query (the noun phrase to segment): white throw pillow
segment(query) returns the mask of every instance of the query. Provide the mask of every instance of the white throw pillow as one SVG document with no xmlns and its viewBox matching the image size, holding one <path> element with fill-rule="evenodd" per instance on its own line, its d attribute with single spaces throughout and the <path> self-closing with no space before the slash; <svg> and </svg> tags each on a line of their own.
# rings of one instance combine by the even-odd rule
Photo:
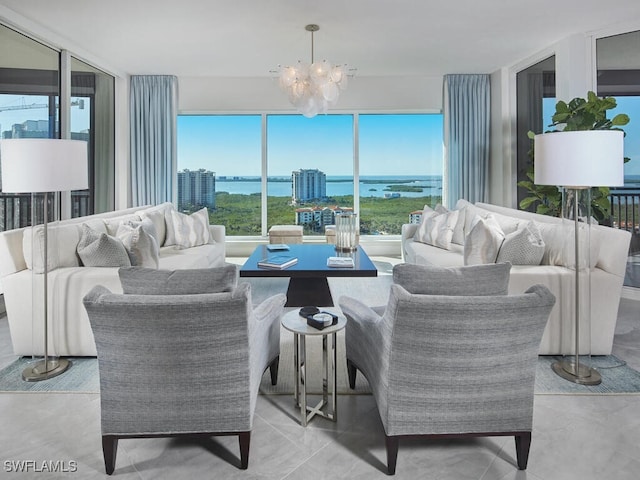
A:
<svg viewBox="0 0 640 480">
<path fill-rule="evenodd" d="M 498 263 L 509 262 L 513 265 L 539 265 L 542 260 L 545 250 L 545 245 L 539 229 L 534 221 L 529 221 L 516 231 L 506 235 L 499 251 L 496 261 Z"/>
<path fill-rule="evenodd" d="M 173 213 L 175 212 L 175 208 L 173 204 L 171 204 L 164 209 L 166 231 L 165 238 L 163 246 L 170 246 L 176 244 L 175 231 L 173 221 Z"/>
<path fill-rule="evenodd" d="M 495 263 L 501 246 L 505 236 L 499 224 L 492 214 L 489 214 L 485 217 L 477 215 L 471 223 L 469 234 L 465 237 L 464 252 L 464 265 Z"/>
<path fill-rule="evenodd" d="M 455 205 L 455 210 L 459 211 L 458 219 L 454 228 L 454 231 L 452 239 L 452 243 L 460 245 L 464 245 L 465 237 L 465 222 L 467 209 L 466 208 L 467 206 L 472 204 L 466 200 L 460 198 Z"/>
<path fill-rule="evenodd" d="M 175 245 L 179 248 L 188 248 L 209 243 L 209 221 L 207 208 L 206 207 L 190 215 L 183 214 L 172 210 L 171 212 L 173 227 L 175 238 Z"/>
<path fill-rule="evenodd" d="M 159 248 L 156 238 L 148 231 L 149 225 L 144 225 L 145 221 L 150 223 L 151 228 L 155 229 L 149 219 L 146 219 L 136 225 L 134 222 L 127 222 L 120 225 L 117 232 L 116 237 L 121 240 L 128 253 L 130 260 L 132 266 L 136 266 L 152 268 L 158 268 L 159 264 Z"/>
<path fill-rule="evenodd" d="M 129 256 L 122 242 L 117 238 L 104 233 L 93 230 L 88 225 L 82 224 L 82 234 L 79 242 L 77 245 L 77 252 L 84 266 L 89 267 L 116 267 L 131 266 Z"/>
<path fill-rule="evenodd" d="M 459 212 L 455 210 L 444 213 L 436 213 L 435 211 L 425 217 L 423 213 L 422 222 L 416 232 L 414 240 L 441 248 L 445 249 L 449 249 L 451 245 L 451 241 L 453 234 L 453 230 L 457 220 Z"/>
<path fill-rule="evenodd" d="M 140 221 L 130 220 L 126 221 L 121 224 L 116 233 L 116 237 L 119 231 L 123 224 L 133 228 L 141 226 L 144 231 L 155 239 L 158 246 L 160 245 L 157 231 L 154 222 L 150 218 L 146 217 Z"/>
<path fill-rule="evenodd" d="M 156 238 L 159 246 L 164 246 L 167 233 L 167 221 L 172 222 L 169 211 L 174 209 L 173 203 L 165 202 L 165 203 L 142 210 L 136 212 L 136 214 L 140 216 L 141 219 L 148 218 L 152 221 L 155 227 L 157 234 Z"/>
<path fill-rule="evenodd" d="M 573 238 L 573 230 L 569 231 L 564 222 L 558 221 L 557 223 L 537 222 L 543 240 L 545 244 L 545 252 L 542 259 L 541 264 L 546 265 L 563 266 L 565 261 L 565 241 Z"/>
</svg>

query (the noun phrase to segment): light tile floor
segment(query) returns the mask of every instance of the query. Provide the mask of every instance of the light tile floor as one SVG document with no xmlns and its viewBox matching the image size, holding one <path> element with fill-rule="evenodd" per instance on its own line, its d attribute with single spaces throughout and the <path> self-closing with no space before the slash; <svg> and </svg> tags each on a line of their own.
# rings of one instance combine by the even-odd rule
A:
<svg viewBox="0 0 640 480">
<path fill-rule="evenodd" d="M 239 470 L 238 441 L 232 437 L 217 437 L 204 441 L 166 439 L 120 440 L 114 478 L 131 479 L 359 479 L 386 478 L 383 430 L 373 398 L 369 395 L 339 395 L 337 424 L 317 417 L 305 429 L 299 425 L 292 397 L 286 394 L 258 397 L 252 437 L 248 471 Z M 579 396 L 575 395 L 535 395 L 534 430 L 528 470 L 519 472 L 516 467 L 514 441 L 510 438 L 493 437 L 483 439 L 430 441 L 414 440 L 400 443 L 396 479 L 479 480 L 637 480 L 640 470 L 640 395 Z M 0 478 L 106 478 L 101 451 L 99 394 L 38 394 L 0 393 Z M 613 353 L 640 370 L 640 302 L 622 299 Z M 10 471 L 15 462 L 33 460 L 40 468 L 45 461 L 77 462 L 77 473 L 58 474 Z M 6 317 L 0 319 L 0 368 L 13 360 Z"/>
</svg>

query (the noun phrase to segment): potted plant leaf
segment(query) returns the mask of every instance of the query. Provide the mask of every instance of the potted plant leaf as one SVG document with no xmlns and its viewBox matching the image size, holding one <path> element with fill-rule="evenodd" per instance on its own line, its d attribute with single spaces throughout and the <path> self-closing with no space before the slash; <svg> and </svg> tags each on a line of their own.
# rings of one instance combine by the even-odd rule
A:
<svg viewBox="0 0 640 480">
<path fill-rule="evenodd" d="M 618 105 L 614 97 L 598 97 L 594 92 L 589 91 L 586 99 L 579 97 L 574 98 L 568 103 L 561 101 L 557 102 L 551 125 L 554 129 L 544 132 L 591 130 L 620 130 L 624 131 L 621 127 L 629 123 L 629 117 L 625 114 L 617 114 L 611 119 L 607 118 L 607 111 L 613 109 Z M 526 210 L 535 206 L 537 213 L 560 217 L 562 205 L 562 193 L 558 187 L 545 185 L 535 185 L 534 180 L 533 145 L 528 154 L 532 157 L 532 163 L 527 173 L 528 180 L 518 182 L 518 186 L 527 190 L 528 196 L 521 200 L 520 208 Z M 591 192 L 591 208 L 593 217 L 601 224 L 608 224 L 610 220 L 611 210 L 608 187 L 592 187 Z M 533 144 L 534 132 L 529 131 L 528 136 Z M 625 164 L 630 159 L 625 157 Z"/>
</svg>

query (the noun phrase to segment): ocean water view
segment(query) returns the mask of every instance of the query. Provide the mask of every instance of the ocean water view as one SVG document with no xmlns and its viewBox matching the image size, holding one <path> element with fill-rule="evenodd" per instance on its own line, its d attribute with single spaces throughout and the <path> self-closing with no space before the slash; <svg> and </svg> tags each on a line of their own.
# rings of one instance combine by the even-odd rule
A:
<svg viewBox="0 0 640 480">
<path fill-rule="evenodd" d="M 361 176 L 359 180 L 360 197 L 383 197 L 387 194 L 397 193 L 402 197 L 414 198 L 442 194 L 442 176 Z M 261 177 L 239 176 L 216 177 L 216 193 L 225 192 L 232 194 L 242 194 L 247 195 L 261 193 Z M 328 197 L 353 195 L 353 176 L 326 176 L 326 192 Z M 291 178 L 286 176 L 268 177 L 268 196 L 287 197 L 291 196 Z"/>
</svg>

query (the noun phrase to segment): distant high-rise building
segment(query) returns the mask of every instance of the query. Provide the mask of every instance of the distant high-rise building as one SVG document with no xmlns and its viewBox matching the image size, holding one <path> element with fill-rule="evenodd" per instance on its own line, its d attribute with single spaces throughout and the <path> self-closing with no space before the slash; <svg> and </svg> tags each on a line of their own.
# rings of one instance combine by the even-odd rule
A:
<svg viewBox="0 0 640 480">
<path fill-rule="evenodd" d="M 200 207 L 215 208 L 215 173 L 202 169 L 195 171 L 186 170 L 177 173 L 178 186 L 177 190 L 178 200 L 178 209 L 183 210 L 189 206 L 196 207 Z"/>
<path fill-rule="evenodd" d="M 322 199 L 326 197 L 326 174 L 316 169 L 300 169 L 300 170 L 292 172 L 292 199 L 294 203 L 317 199 Z"/>
</svg>

